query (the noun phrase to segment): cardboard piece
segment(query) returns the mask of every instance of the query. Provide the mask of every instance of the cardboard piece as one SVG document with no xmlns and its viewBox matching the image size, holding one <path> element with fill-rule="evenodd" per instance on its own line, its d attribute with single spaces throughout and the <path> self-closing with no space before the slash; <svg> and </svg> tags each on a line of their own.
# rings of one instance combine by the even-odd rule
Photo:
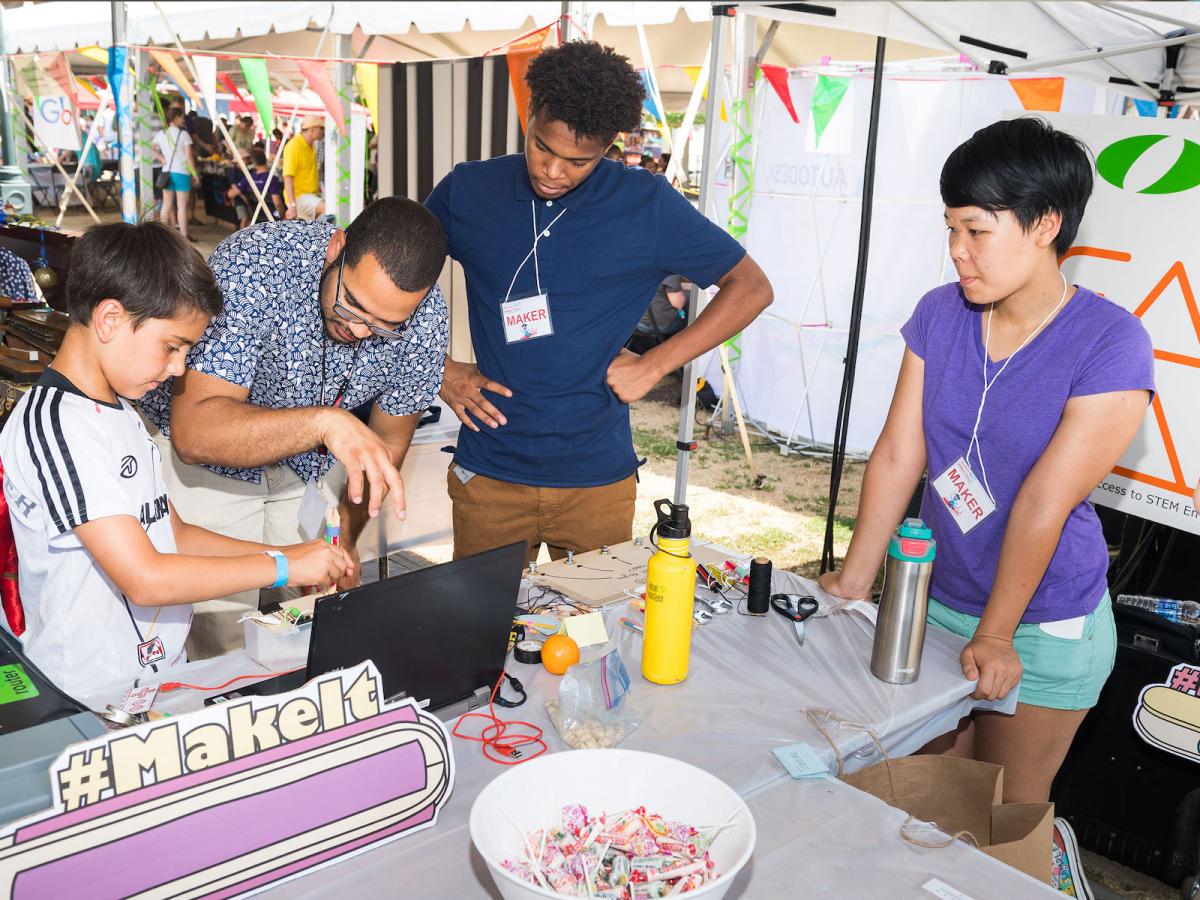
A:
<svg viewBox="0 0 1200 900">
<path fill-rule="evenodd" d="M 645 592 L 646 566 L 655 549 L 647 542 L 638 545 L 630 541 L 610 547 L 608 554 L 597 550 L 575 555 L 573 563 L 569 564 L 563 559 L 548 563 L 540 567 L 529 579 L 536 585 L 548 587 L 561 592 L 582 605 L 593 607 L 600 607 L 619 601 L 628 599 L 627 591 L 633 595 Z M 689 551 L 699 564 L 723 565 L 729 555 L 707 546 L 693 543 Z"/>
<path fill-rule="evenodd" d="M 967 759 L 930 755 L 920 755 L 883 762 L 842 778 L 845 782 L 923 821 L 935 823 L 946 835 L 965 830 L 974 836 L 983 852 L 1045 883 L 1050 881 L 1054 807 L 1051 803 L 1003 804 L 1003 767 Z"/>
</svg>

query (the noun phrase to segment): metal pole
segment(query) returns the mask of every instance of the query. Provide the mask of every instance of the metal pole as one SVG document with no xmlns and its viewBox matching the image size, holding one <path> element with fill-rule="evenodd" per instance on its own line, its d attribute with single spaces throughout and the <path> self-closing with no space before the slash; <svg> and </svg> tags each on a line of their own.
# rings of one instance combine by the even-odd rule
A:
<svg viewBox="0 0 1200 900">
<path fill-rule="evenodd" d="M 344 228 L 350 224 L 351 214 L 350 198 L 351 182 L 351 152 L 360 152 L 363 148 L 352 148 L 352 133 L 350 93 L 352 89 L 353 70 L 351 63 L 339 62 L 335 64 L 335 86 L 341 102 L 340 114 L 345 127 L 345 134 L 338 133 L 338 148 L 336 156 L 336 198 L 327 198 L 327 205 L 332 199 L 335 204 L 335 213 L 338 226 Z M 353 49 L 350 35 L 335 35 L 335 53 L 341 60 L 353 57 Z"/>
<path fill-rule="evenodd" d="M 828 510 L 821 567 L 822 574 L 834 568 L 834 524 L 848 437 L 848 431 L 865 293 L 873 202 L 874 181 L 882 87 L 884 79 L 885 38 L 877 37 L 869 129 L 864 166 L 864 177 L 857 264 L 853 295 L 844 373 L 836 420 L 833 446 Z"/>
<path fill-rule="evenodd" d="M 135 53 L 135 79 L 137 83 L 136 110 L 136 129 L 138 204 L 142 216 L 151 213 L 155 207 L 153 167 L 154 159 L 150 148 L 154 130 L 152 126 L 159 124 L 152 91 L 157 90 L 153 79 L 148 73 L 148 53 L 139 48 Z"/>
<path fill-rule="evenodd" d="M 134 163 L 133 123 L 129 114 L 132 107 L 133 84 L 127 66 L 120 80 L 119 97 L 114 97 L 117 112 L 122 218 L 124 222 L 135 223 L 138 218 Z M 127 9 L 124 0 L 111 0 L 113 48 L 127 47 L 126 26 Z"/>
<path fill-rule="evenodd" d="M 714 14 L 708 68 L 709 87 L 707 103 L 699 201 L 700 213 L 705 216 L 712 189 L 712 170 L 715 162 L 718 132 L 717 114 L 720 90 L 719 83 L 723 77 L 723 28 L 726 16 Z M 691 450 L 682 448 L 691 446 L 694 428 L 697 362 L 693 360 L 685 364 L 680 406 L 680 416 L 674 498 L 676 504 L 685 503 Z M 694 322 L 699 310 L 700 289 L 694 285 L 689 296 L 687 321 L 689 325 Z"/>
<path fill-rule="evenodd" d="M 12 122 L 5 105 L 5 99 L 0 94 L 0 139 L 3 143 L 3 165 L 7 168 L 15 165 L 17 155 L 13 140 L 13 133 Z M 0 6 L 0 55 L 6 53 L 2 6 Z M 10 64 L 7 57 L 3 57 L 3 77 L 6 84 L 10 81 L 8 69 Z"/>
</svg>

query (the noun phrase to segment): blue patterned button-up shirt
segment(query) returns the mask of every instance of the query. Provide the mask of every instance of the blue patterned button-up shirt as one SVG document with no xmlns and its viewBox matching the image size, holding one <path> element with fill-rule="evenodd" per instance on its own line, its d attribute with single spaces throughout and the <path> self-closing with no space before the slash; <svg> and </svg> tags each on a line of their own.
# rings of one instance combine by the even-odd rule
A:
<svg viewBox="0 0 1200 900">
<path fill-rule="evenodd" d="M 208 261 L 223 292 L 225 307 L 188 355 L 187 367 L 249 389 L 249 404 L 278 409 L 332 404 L 345 381 L 341 407 L 350 410 L 373 400 L 385 414 L 399 416 L 424 411 L 433 401 L 440 389 L 448 338 L 448 311 L 437 285 L 417 308 L 402 339 L 367 338 L 356 345 L 340 344 L 326 337 L 318 296 L 320 279 L 333 226 L 325 223 L 289 221 L 259 224 L 228 237 L 215 250 Z M 306 482 L 321 478 L 335 462 L 331 454 L 319 454 L 315 449 L 281 461 Z M 142 409 L 161 430 L 169 436 L 170 380 L 142 399 Z M 219 474 L 258 484 L 263 468 L 208 467 Z M 322 349 L 326 382 L 322 385 Z"/>
</svg>

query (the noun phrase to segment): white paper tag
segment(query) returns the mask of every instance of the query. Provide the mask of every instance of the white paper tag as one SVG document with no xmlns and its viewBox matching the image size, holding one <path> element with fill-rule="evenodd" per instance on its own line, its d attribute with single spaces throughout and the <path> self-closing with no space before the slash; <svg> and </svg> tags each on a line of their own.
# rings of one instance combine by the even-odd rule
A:
<svg viewBox="0 0 1200 900">
<path fill-rule="evenodd" d="M 1061 639 L 1072 640 L 1080 640 L 1083 636 L 1087 616 L 1080 616 L 1075 618 L 1039 623 L 1039 629 L 1045 633 Z"/>
<path fill-rule="evenodd" d="M 548 294 L 541 293 L 533 296 L 509 300 L 501 304 L 501 311 L 505 332 L 506 342 L 510 344 L 518 343 L 536 338 L 552 335 L 553 331 L 550 315 Z"/>
<path fill-rule="evenodd" d="M 964 893 L 936 878 L 933 878 L 921 886 L 928 892 L 944 900 L 974 900 L 971 896 Z"/>
<path fill-rule="evenodd" d="M 933 483 L 934 488 L 963 534 L 968 533 L 995 510 L 995 505 L 964 458 L 958 457 Z"/>
<path fill-rule="evenodd" d="M 137 715 L 149 711 L 152 706 L 158 691 L 158 685 L 149 685 L 129 690 L 121 702 L 120 708 L 131 715 Z"/>
<path fill-rule="evenodd" d="M 308 481 L 306 485 L 299 512 L 299 525 L 301 534 L 304 540 L 313 540 L 320 536 L 326 512 L 326 504 L 317 481 Z"/>
</svg>

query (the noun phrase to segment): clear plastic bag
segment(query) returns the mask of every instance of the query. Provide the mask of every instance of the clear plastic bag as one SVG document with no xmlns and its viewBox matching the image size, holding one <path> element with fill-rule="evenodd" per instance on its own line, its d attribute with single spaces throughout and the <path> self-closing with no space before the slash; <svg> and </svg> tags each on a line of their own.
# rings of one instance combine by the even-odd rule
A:
<svg viewBox="0 0 1200 900">
<path fill-rule="evenodd" d="M 575 749 L 607 748 L 617 745 L 640 727 L 640 718 L 629 696 L 630 679 L 619 653 L 615 646 L 596 659 L 572 665 L 560 681 L 558 700 L 546 703 L 547 712 L 565 743 Z"/>
</svg>

